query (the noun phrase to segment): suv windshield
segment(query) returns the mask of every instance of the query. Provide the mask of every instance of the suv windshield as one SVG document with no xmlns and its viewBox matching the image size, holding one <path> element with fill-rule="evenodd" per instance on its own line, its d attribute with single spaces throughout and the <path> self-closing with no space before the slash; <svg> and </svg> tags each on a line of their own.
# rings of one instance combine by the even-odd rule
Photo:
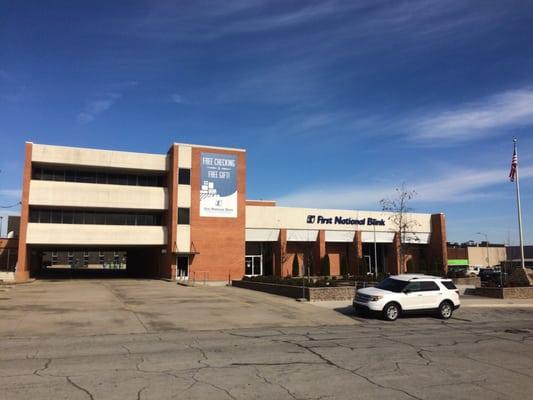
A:
<svg viewBox="0 0 533 400">
<path fill-rule="evenodd" d="M 398 293 L 403 291 L 405 287 L 406 287 L 408 283 L 407 281 L 399 280 L 391 278 L 387 278 L 378 284 L 378 285 L 375 287 L 380 289 Z"/>
</svg>

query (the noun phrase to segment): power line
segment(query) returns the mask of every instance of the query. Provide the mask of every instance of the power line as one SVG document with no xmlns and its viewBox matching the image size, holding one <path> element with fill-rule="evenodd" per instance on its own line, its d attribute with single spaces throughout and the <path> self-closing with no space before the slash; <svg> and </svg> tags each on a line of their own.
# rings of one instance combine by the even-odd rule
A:
<svg viewBox="0 0 533 400">
<path fill-rule="evenodd" d="M 21 202 L 20 201 L 14 204 L 5 206 L 1 205 L 0 208 L 4 209 L 16 207 L 16 206 L 21 205 Z"/>
</svg>

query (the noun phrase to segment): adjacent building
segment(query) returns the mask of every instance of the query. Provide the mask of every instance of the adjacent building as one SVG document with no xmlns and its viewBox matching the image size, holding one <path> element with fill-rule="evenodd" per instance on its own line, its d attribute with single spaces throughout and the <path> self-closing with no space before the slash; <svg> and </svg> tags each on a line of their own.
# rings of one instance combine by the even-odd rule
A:
<svg viewBox="0 0 533 400">
<path fill-rule="evenodd" d="M 64 268 L 105 269 L 125 269 L 133 276 L 220 281 L 239 279 L 246 275 L 273 275 L 284 276 L 294 274 L 294 257 L 298 258 L 299 273 L 330 274 L 396 273 L 406 271 L 444 272 L 448 264 L 444 215 L 413 213 L 405 216 L 415 222 L 416 230 L 401 238 L 388 213 L 372 211 L 336 210 L 278 207 L 274 201 L 248 200 L 246 196 L 246 150 L 239 149 L 174 143 L 166 154 L 150 154 L 44 145 L 27 142 L 25 146 L 25 158 L 16 280 L 23 281 L 45 269 Z M 404 265 L 400 265 L 400 241 L 405 242 L 404 254 Z M 325 271 L 325 257 L 329 262 L 329 271 Z"/>
</svg>

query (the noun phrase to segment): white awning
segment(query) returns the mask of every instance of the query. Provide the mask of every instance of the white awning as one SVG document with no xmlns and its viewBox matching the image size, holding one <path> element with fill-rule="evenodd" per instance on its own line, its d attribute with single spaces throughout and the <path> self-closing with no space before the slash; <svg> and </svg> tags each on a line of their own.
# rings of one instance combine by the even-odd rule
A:
<svg viewBox="0 0 533 400">
<path fill-rule="evenodd" d="M 377 243 L 392 243 L 394 238 L 395 233 L 393 232 L 367 232 L 363 231 L 361 234 L 362 242 L 365 243 L 374 243 L 374 241 Z"/>
<path fill-rule="evenodd" d="M 306 242 L 313 242 L 317 240 L 318 232 L 318 230 L 289 230 L 291 229 L 287 230 L 287 241 Z"/>
<path fill-rule="evenodd" d="M 274 242 L 278 240 L 280 229 L 258 229 L 246 228 L 246 242 Z"/>
<path fill-rule="evenodd" d="M 355 231 L 338 231 L 326 230 L 325 233 L 325 241 L 328 242 L 346 242 L 351 243 L 354 239 Z"/>
</svg>

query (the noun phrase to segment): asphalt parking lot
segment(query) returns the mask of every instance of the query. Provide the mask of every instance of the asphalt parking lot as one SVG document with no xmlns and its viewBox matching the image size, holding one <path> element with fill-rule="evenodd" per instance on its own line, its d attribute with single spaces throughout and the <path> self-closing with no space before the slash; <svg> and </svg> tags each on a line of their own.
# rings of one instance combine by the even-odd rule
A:
<svg viewBox="0 0 533 400">
<path fill-rule="evenodd" d="M 236 288 L 185 288 L 158 281 L 93 281 L 41 282 L 17 286 L 0 294 L 2 321 L 0 329 L 0 399 L 368 399 L 530 399 L 533 386 L 533 308 L 477 307 L 461 309 L 448 321 L 427 317 L 402 318 L 392 324 L 377 319 L 355 318 L 345 309 L 345 314 L 335 310 Z"/>
</svg>

